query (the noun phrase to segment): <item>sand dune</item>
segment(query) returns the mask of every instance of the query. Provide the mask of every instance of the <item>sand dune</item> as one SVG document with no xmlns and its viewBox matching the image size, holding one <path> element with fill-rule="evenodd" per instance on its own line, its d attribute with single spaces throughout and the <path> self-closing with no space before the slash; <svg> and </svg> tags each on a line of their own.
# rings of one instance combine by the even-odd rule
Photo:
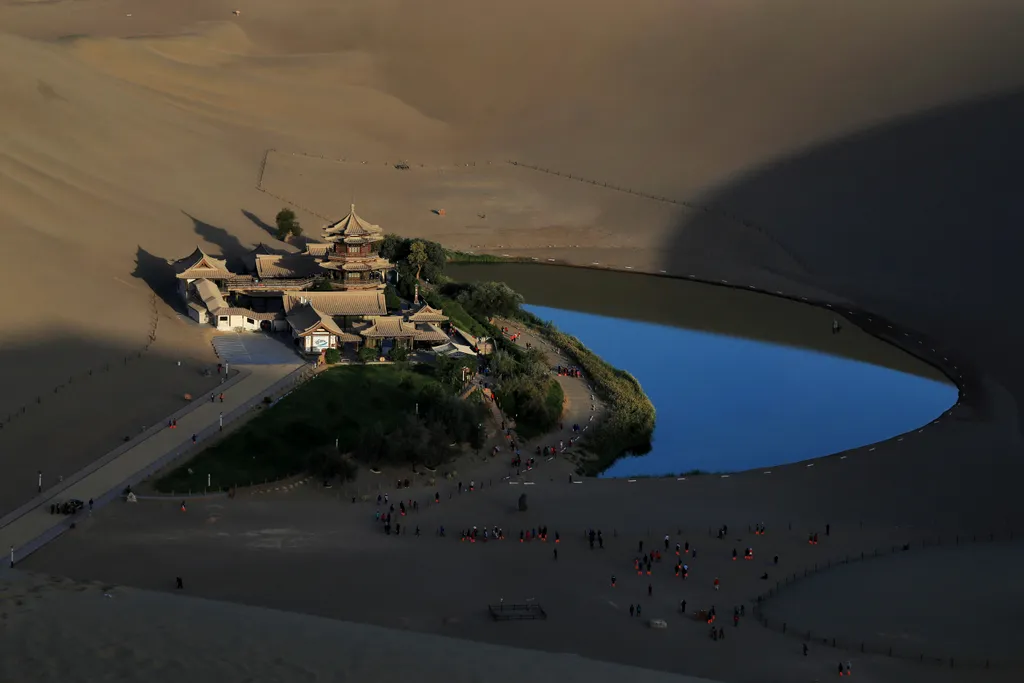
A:
<svg viewBox="0 0 1024 683">
<path fill-rule="evenodd" d="M 1018 469 L 1019 440 L 1012 417 L 1020 384 L 1019 325 L 977 324 L 1015 315 L 1014 278 L 1020 245 L 1007 234 L 1022 216 L 1008 175 L 1019 150 L 1019 91 L 1024 82 L 1024 6 L 1014 0 L 867 0 L 823 3 L 815 0 L 670 0 L 542 2 L 300 0 L 19 2 L 0 2 L 0 217 L 0 286 L 8 295 L 0 341 L 0 371 L 7 380 L 2 405 L 15 408 L 71 376 L 147 343 L 161 259 L 188 254 L 198 241 L 211 251 L 234 252 L 269 237 L 265 226 L 284 202 L 254 189 L 266 148 L 387 164 L 408 158 L 431 168 L 461 162 L 510 159 L 717 208 L 701 218 L 632 207 L 637 198 L 589 195 L 557 178 L 492 179 L 466 171 L 454 186 L 422 185 L 407 195 L 391 190 L 394 176 L 380 173 L 302 180 L 317 164 L 299 166 L 279 186 L 316 212 L 337 212 L 350 201 L 354 184 L 380 208 L 385 228 L 433 236 L 459 246 L 508 244 L 533 256 L 624 265 L 618 234 L 630 240 L 630 266 L 674 271 L 699 265 L 703 275 L 837 292 L 917 326 L 986 366 L 971 405 L 984 407 L 950 439 L 904 453 L 899 477 L 879 482 L 891 500 L 921 471 L 937 499 L 954 500 L 959 475 L 979 488 L 1001 485 Z M 159 295 L 156 366 L 103 392 L 83 391 L 80 400 L 131 421 L 163 405 L 156 399 L 139 413 L 138 392 L 176 393 L 159 364 L 180 357 L 209 362 L 208 340 L 191 334 Z M 90 428 L 85 418 L 79 431 L 52 434 L 47 447 L 67 453 L 81 442 L 96 445 L 118 427 Z M 425 203 L 462 201 L 468 220 L 429 221 Z M 476 221 L 475 202 L 484 195 L 505 217 L 493 227 Z M 32 430 L 3 444 L 4 453 L 32 453 Z M 970 510 L 973 523 L 986 524 L 1000 500 Z M 34 435 L 61 417 L 56 409 L 38 412 Z M 735 213 L 768 227 L 760 231 L 721 217 Z M 541 229 L 517 230 L 517 221 L 532 215 Z M 320 219 L 304 211 L 300 217 L 314 235 Z M 944 456 L 924 469 L 934 448 Z"/>
</svg>

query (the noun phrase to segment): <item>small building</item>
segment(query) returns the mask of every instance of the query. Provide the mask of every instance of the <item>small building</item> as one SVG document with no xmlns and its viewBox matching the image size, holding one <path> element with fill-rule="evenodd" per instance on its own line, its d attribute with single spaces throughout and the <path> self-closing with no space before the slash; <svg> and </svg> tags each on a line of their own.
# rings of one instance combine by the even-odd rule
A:
<svg viewBox="0 0 1024 683">
<path fill-rule="evenodd" d="M 200 279 L 193 282 L 191 291 L 195 293 L 194 299 L 190 301 L 188 306 L 191 317 L 199 323 L 211 322 L 218 330 L 226 331 L 231 330 L 272 330 L 281 328 L 281 324 L 276 324 L 283 316 L 277 313 L 258 313 L 249 309 L 228 306 L 216 284 L 209 279 Z"/>
<path fill-rule="evenodd" d="M 185 258 L 171 262 L 178 284 L 178 292 L 184 302 L 188 302 L 190 298 L 191 286 L 193 282 L 202 279 L 217 283 L 218 289 L 221 284 L 236 276 L 228 268 L 225 260 L 212 258 L 197 246 L 194 252 Z"/>
<path fill-rule="evenodd" d="M 365 339 L 366 345 L 372 348 L 383 348 L 394 345 L 409 349 L 413 348 L 413 343 L 419 332 L 414 323 L 407 322 L 400 316 L 387 316 L 373 319 L 372 323 L 359 330 L 359 335 Z"/>
<path fill-rule="evenodd" d="M 425 303 L 418 309 L 406 317 L 408 321 L 416 323 L 442 323 L 447 322 L 449 318 L 443 314 L 442 310 L 434 308 Z"/>
<path fill-rule="evenodd" d="M 384 289 L 387 272 L 393 268 L 392 264 L 379 256 L 379 250 L 384 238 L 383 230 L 378 226 L 370 223 L 357 215 L 353 204 L 348 215 L 338 221 L 327 226 L 323 231 L 324 241 L 332 246 L 325 253 L 326 259 L 319 264 L 331 277 L 334 281 L 347 290 L 360 289 Z"/>
<path fill-rule="evenodd" d="M 292 336 L 301 352 L 308 354 L 318 354 L 328 349 L 344 349 L 347 343 L 353 351 L 361 341 L 359 336 L 345 332 L 332 317 L 318 311 L 307 303 L 292 308 L 286 319 L 292 331 Z"/>
</svg>

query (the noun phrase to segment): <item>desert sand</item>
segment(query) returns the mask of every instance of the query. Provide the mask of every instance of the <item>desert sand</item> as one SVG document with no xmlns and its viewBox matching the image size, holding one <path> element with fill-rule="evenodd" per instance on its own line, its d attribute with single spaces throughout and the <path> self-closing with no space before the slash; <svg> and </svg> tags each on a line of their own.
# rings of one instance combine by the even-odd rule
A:
<svg viewBox="0 0 1024 683">
<path fill-rule="evenodd" d="M 441 239 L 453 247 L 695 277 L 855 305 L 908 331 L 877 325 L 872 331 L 931 355 L 965 384 L 964 402 L 950 419 L 922 434 L 810 467 L 781 468 L 787 477 L 744 476 L 698 482 L 705 505 L 676 513 L 708 523 L 798 520 L 806 525 L 863 523 L 880 538 L 895 526 L 933 533 L 1020 528 L 1021 511 L 1011 506 L 1022 473 L 1019 400 L 1024 389 L 1017 273 L 1022 254 L 1015 161 L 1023 150 L 1024 8 L 1011 0 L 814 2 L 580 2 L 345 2 L 145 3 L 134 0 L 0 3 L 0 127 L 0 252 L 6 256 L 0 286 L 10 294 L 0 335 L 1 419 L 27 409 L 1 431 L 3 508 L 15 508 L 36 469 L 60 477 L 176 407 L 182 392 L 202 390 L 198 369 L 215 361 L 208 340 L 173 313 L 161 275 L 164 259 L 182 257 L 197 244 L 230 256 L 268 237 L 266 226 L 285 202 L 295 203 L 309 234 L 356 200 L 363 214 L 392 231 Z M 778 679 L 835 675 L 825 655 L 804 673 L 792 673 L 788 640 L 772 651 Z M 652 481 L 626 495 L 658 508 L 681 500 L 672 482 Z M 80 539 L 103 555 L 102 523 L 54 549 L 63 568 Z M 708 657 L 692 668 L 727 678 L 764 680 Z M 879 662 L 877 680 L 912 680 L 918 670 L 886 669 L 903 664 Z M 572 514 L 611 514 L 600 482 L 593 503 Z M 97 575 L 119 570 L 120 558 L 92 568 Z M 676 201 L 666 202 L 607 188 L 606 184 Z M 194 370 L 184 378 L 170 369 L 180 360 Z M 109 377 L 76 379 L 110 364 Z M 211 589 L 210 597 L 244 597 Z"/>
</svg>

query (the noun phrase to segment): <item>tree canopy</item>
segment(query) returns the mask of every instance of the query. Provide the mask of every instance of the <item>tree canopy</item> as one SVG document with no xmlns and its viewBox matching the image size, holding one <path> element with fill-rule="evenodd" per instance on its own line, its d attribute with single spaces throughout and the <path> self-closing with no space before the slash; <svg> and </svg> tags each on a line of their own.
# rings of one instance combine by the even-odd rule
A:
<svg viewBox="0 0 1024 683">
<path fill-rule="evenodd" d="M 281 241 L 286 241 L 292 236 L 299 237 L 302 233 L 302 229 L 293 210 L 287 208 L 282 208 L 275 217 L 276 227 L 275 237 Z"/>
</svg>

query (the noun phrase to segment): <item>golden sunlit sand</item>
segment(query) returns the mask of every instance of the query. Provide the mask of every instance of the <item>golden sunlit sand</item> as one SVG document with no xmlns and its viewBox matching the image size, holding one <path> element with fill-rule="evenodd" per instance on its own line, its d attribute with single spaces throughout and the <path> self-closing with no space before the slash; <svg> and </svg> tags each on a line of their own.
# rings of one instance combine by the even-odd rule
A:
<svg viewBox="0 0 1024 683">
<path fill-rule="evenodd" d="M 216 363 L 208 335 L 175 313 L 155 274 L 164 262 L 202 248 L 231 256 L 270 238 L 265 227 L 290 202 L 310 235 L 356 202 L 367 218 L 396 233 L 428 237 L 457 248 L 687 276 L 857 305 L 917 332 L 870 329 L 929 356 L 965 385 L 962 405 L 936 428 L 811 468 L 797 465 L 764 475 L 700 482 L 699 507 L 682 502 L 677 516 L 745 526 L 774 510 L 773 524 L 865 523 L 873 537 L 1019 528 L 1021 514 L 1012 506 L 1022 469 L 1018 403 L 1024 396 L 1018 287 L 1020 203 L 1014 165 L 1024 149 L 1024 44 L 1019 40 L 1024 8 L 1012 0 L 714 1 L 412 2 L 408 0 L 271 2 L 1 1 L 0 6 L 0 287 L 7 295 L 0 332 L 2 507 L 11 511 L 33 495 L 35 471 L 63 477 L 177 408 L 183 394 L 207 391 L 201 369 Z M 316 679 L 339 671 L 333 642 L 386 637 L 272 612 L 250 612 L 129 590 L 67 592 L 44 581 L 21 605 L 36 605 L 31 618 L 9 608 L 0 679 L 73 681 L 103 672 L 110 680 L 236 678 Z M 738 637 L 693 661 L 637 651 L 604 658 L 733 680 L 821 680 L 849 653 L 814 651 L 813 664 L 799 656 L 797 640 L 771 635 L 747 652 Z M 858 665 L 859 680 L 980 680 L 997 672 L 903 668 L 912 664 L 875 660 Z M 450 659 L 472 681 L 506 667 L 475 673 L 466 660 L 499 661 L 485 646 L 429 642 L 439 679 L 460 680 L 441 666 Z M 86 535 L 48 547 L 50 573 L 75 563 L 105 533 L 99 516 Z M 638 672 L 584 672 L 591 664 L 562 656 L 521 676 L 640 678 Z M 377 659 L 419 658 L 413 644 L 378 653 L 352 650 L 350 676 L 377 671 Z M 601 482 L 579 509 L 597 514 L 622 495 L 617 482 Z M 268 664 L 261 641 L 230 629 L 258 623 L 275 632 L 276 660 Z M 646 493 L 627 493 L 655 506 L 680 503 L 678 491 L 657 480 Z M 272 587 L 253 580 L 205 597 L 249 600 Z M 138 646 L 87 637 L 95 623 L 139 635 Z M 115 572 L 99 549 L 85 579 Z M 765 658 L 761 671 L 723 664 L 743 655 Z M 686 203 L 671 204 L 605 188 L 604 183 Z M 124 580 L 161 588 L 166 577 L 141 579 L 126 568 Z M 508 668 L 547 660 L 513 653 Z M 109 540 L 110 557 L 139 550 Z M 51 627 L 64 619 L 79 641 Z M 449 571 L 445 550 L 428 561 Z M 546 649 L 563 651 L 554 633 Z"/>
</svg>

